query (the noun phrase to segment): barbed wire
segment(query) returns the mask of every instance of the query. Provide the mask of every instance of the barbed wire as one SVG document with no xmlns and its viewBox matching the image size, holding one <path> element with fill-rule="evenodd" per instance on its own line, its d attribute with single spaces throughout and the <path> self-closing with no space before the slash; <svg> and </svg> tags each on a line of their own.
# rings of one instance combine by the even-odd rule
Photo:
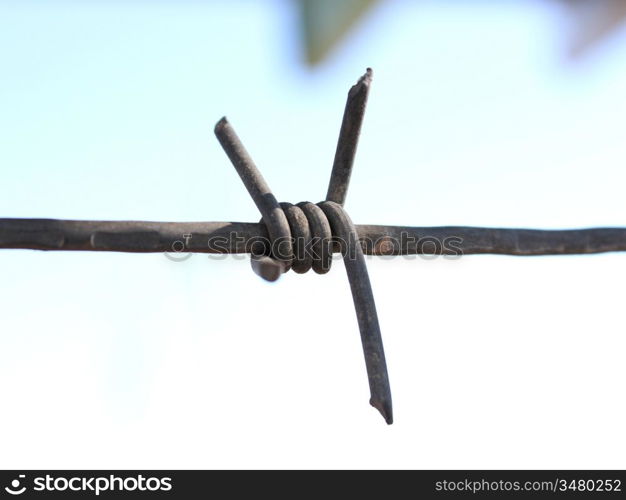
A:
<svg viewBox="0 0 626 500">
<path fill-rule="evenodd" d="M 342 253 L 351 289 L 359 327 L 371 394 L 370 404 L 378 409 L 389 425 L 393 422 L 392 399 L 380 327 L 364 255 L 411 255 L 422 254 L 458 256 L 468 254 L 546 255 L 587 254 L 626 250 L 626 228 L 598 228 L 550 230 L 453 226 L 419 227 L 375 225 L 354 225 L 343 207 L 347 193 L 373 72 L 369 69 L 349 91 L 340 132 L 326 200 L 322 202 L 279 203 L 225 116 L 216 124 L 215 133 L 263 217 L 259 223 L 229 222 L 182 222 L 102 221 L 0 218 L 0 249 L 21 249 L 150 253 L 159 252 L 182 252 L 218 254 L 251 254 L 252 269 L 265 280 L 273 281 L 291 269 L 298 273 L 313 271 L 322 275 L 330 270 L 333 252 Z"/>
<path fill-rule="evenodd" d="M 44 219 L 0 218 L 0 249 L 19 249 L 150 253 L 185 252 L 212 254 L 250 254 L 256 240 L 270 240 L 265 224 L 240 222 L 168 222 L 146 221 L 100 221 Z M 585 254 L 626 251 L 626 228 L 598 228 L 555 230 L 453 226 L 417 227 L 355 224 L 364 255 L 449 255 L 500 254 L 518 256 Z M 339 252 L 338 245 L 332 244 L 333 252 Z M 445 245 L 450 240 L 455 245 Z"/>
</svg>

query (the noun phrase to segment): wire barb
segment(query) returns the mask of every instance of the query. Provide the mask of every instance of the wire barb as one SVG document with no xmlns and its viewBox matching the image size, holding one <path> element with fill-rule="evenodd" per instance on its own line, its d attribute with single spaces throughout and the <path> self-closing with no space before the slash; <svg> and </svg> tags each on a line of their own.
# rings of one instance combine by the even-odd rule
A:
<svg viewBox="0 0 626 500">
<path fill-rule="evenodd" d="M 366 73 L 349 92 L 328 191 L 327 200 L 316 205 L 305 201 L 295 205 L 284 203 L 279 204 L 232 127 L 224 117 L 216 124 L 215 133 L 261 213 L 270 236 L 271 249 L 264 248 L 261 255 L 253 255 L 251 261 L 253 271 L 268 281 L 275 281 L 294 264 L 297 271 L 304 272 L 311 267 L 319 274 L 327 273 L 332 261 L 332 236 L 339 237 L 339 241 L 349 244 L 340 244 L 351 289 L 359 327 L 371 394 L 370 404 L 378 409 L 388 424 L 393 422 L 391 395 L 383 345 L 374 299 L 362 249 L 359 243 L 356 228 L 342 207 L 347 192 L 372 73 L 369 67 Z M 300 257 L 301 246 L 310 243 L 316 252 L 309 265 L 308 256 Z M 289 242 L 282 250 L 275 244 Z"/>
<path fill-rule="evenodd" d="M 329 185 L 326 200 L 335 202 L 344 206 L 350 180 L 368 97 L 373 74 L 372 68 L 367 68 L 366 72 L 349 91 L 339 136 Z"/>
<path fill-rule="evenodd" d="M 384 350 L 373 293 L 363 253 L 358 241 L 358 234 L 350 218 L 341 205 L 332 201 L 325 201 L 319 205 L 330 221 L 334 234 L 340 237 L 340 241 L 344 242 L 341 249 L 350 285 L 362 342 L 371 395 L 370 404 L 378 410 L 388 424 L 392 424 L 393 420 L 392 400 Z"/>
<path fill-rule="evenodd" d="M 268 281 L 274 281 L 286 268 L 286 263 L 293 253 L 292 248 L 291 234 L 286 216 L 260 172 L 227 119 L 223 117 L 215 126 L 215 134 L 239 175 L 260 212 L 267 227 L 272 245 L 279 244 L 273 253 L 273 261 L 269 259 L 252 259 L 252 267 L 255 272 Z"/>
</svg>

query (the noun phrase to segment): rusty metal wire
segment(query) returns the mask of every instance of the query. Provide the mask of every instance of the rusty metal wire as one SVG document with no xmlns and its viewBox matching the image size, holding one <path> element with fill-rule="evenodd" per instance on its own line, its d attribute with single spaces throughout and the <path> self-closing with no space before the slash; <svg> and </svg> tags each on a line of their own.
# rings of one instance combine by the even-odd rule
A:
<svg viewBox="0 0 626 500">
<path fill-rule="evenodd" d="M 399 255 L 430 254 L 459 256 L 469 254 L 546 255 L 586 254 L 626 250 L 626 228 L 596 228 L 565 230 L 547 230 L 469 227 L 415 227 L 368 225 L 354 225 L 343 208 L 346 196 L 372 78 L 370 68 L 349 91 L 326 198 L 324 202 L 279 203 L 228 121 L 223 117 L 215 127 L 216 135 L 263 217 L 259 223 L 217 222 L 88 221 L 44 219 L 0 219 L 0 249 L 23 249 L 132 252 L 139 253 L 159 252 L 230 253 L 250 253 L 252 269 L 264 279 L 273 281 L 289 270 L 303 274 L 311 269 L 320 275 L 330 271 L 333 251 L 342 253 L 353 297 L 364 354 L 371 395 L 370 403 L 378 409 L 389 425 L 393 422 L 392 400 L 380 328 L 364 255 Z"/>
<path fill-rule="evenodd" d="M 87 221 L 81 220 L 34 219 L 0 218 L 0 249 L 17 249 L 159 253 L 177 251 L 178 243 L 185 242 L 184 252 L 212 254 L 251 254 L 253 245 L 259 239 L 270 239 L 266 227 L 262 223 L 228 222 Z M 601 228 L 549 230 L 456 226 L 418 227 L 355 224 L 364 255 L 415 255 L 426 254 L 449 255 L 496 254 L 523 256 L 586 254 L 626 251 L 626 228 Z M 437 242 L 455 241 L 454 247 L 441 244 L 434 248 Z M 339 252 L 338 245 L 333 245 L 333 252 Z"/>
</svg>

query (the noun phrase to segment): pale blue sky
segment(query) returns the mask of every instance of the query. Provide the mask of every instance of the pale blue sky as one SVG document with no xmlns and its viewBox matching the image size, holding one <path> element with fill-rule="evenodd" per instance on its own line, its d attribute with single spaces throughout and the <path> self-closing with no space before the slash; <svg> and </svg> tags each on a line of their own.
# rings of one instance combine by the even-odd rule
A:
<svg viewBox="0 0 626 500">
<path fill-rule="evenodd" d="M 382 2 L 321 67 L 305 67 L 299 53 L 296 9 L 289 1 L 223 2 L 0 0 L 0 217 L 166 220 L 259 220 L 259 214 L 213 135 L 213 124 L 227 114 L 280 201 L 321 200 L 325 193 L 347 90 L 368 65 L 374 68 L 374 81 L 347 206 L 355 223 L 553 227 L 624 225 L 626 33 L 622 28 L 578 62 L 566 58 L 567 23 L 561 5 L 550 2 Z M 3 251 L 0 255 L 0 299 L 5 306 L 0 339 L 0 381 L 7 399 L 26 412 L 3 413 L 0 428 L 22 431 L 0 436 L 15 461 L 0 461 L 3 466 L 159 467 L 262 466 L 486 466 L 490 456 L 504 457 L 502 466 L 559 466 L 588 467 L 595 443 L 572 454 L 564 430 L 541 463 L 531 462 L 534 413 L 521 416 L 530 426 L 509 449 L 495 435 L 483 442 L 484 455 L 476 459 L 455 449 L 471 450 L 470 434 L 427 436 L 406 423 L 424 419 L 453 426 L 451 402 L 438 399 L 437 383 L 454 388 L 460 379 L 498 391 L 512 385 L 535 394 L 557 422 L 569 415 L 568 406 L 550 406 L 546 385 L 567 341 L 562 377 L 582 386 L 579 360 L 602 344 L 610 354 L 596 376 L 622 380 L 623 326 L 616 336 L 619 283 L 624 282 L 624 260 L 618 255 L 517 260 L 507 257 L 464 257 L 463 262 L 369 261 L 389 358 L 398 422 L 388 431 L 367 403 L 366 379 L 347 285 L 341 263 L 326 277 L 286 275 L 277 285 L 262 284 L 241 259 L 215 261 L 201 255 L 177 264 L 160 255 L 73 254 Z M 487 350 L 495 341 L 498 348 L 514 354 L 527 338 L 548 351 L 523 351 L 536 372 L 521 379 L 525 361 L 498 357 Z M 284 308 L 299 293 L 312 297 L 310 307 L 327 308 L 328 323 Z M 462 354 L 451 365 L 436 365 L 459 341 L 476 361 L 465 367 Z M 607 436 L 624 414 L 624 406 L 608 397 Z M 475 411 L 467 426 L 485 434 L 496 425 Z M 369 447 L 382 452 L 369 460 L 359 439 L 364 428 L 375 430 Z M 321 357 L 329 362 L 319 388 L 311 363 Z M 612 437 L 615 448 L 600 450 L 614 468 L 623 445 Z M 334 417 L 316 404 L 324 396 L 340 408 Z M 63 453 L 28 453 L 37 442 Z M 429 384 L 423 382 L 410 359 L 419 359 Z M 149 440 L 152 431 L 165 435 L 161 449 Z M 484 411 L 510 418 L 504 404 Z M 76 433 L 66 442 L 47 428 Z M 122 439 L 136 443 L 118 458 Z M 409 444 L 425 451 L 419 458 L 405 449 Z M 93 436 L 99 450 L 86 446 L 84 436 Z M 284 413 L 282 419 L 271 418 L 269 407 Z M 599 343 L 587 343 L 590 328 Z M 517 368 L 507 379 L 507 365 Z M 437 329 L 441 339 L 427 337 Z"/>
</svg>

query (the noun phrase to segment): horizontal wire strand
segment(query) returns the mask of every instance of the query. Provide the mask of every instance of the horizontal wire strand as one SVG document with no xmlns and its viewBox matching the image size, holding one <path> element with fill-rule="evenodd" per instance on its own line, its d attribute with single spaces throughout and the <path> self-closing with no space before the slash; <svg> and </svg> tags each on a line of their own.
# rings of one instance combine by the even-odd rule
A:
<svg viewBox="0 0 626 500">
<path fill-rule="evenodd" d="M 105 251 L 146 253 L 179 251 L 215 254 L 232 254 L 251 253 L 252 245 L 260 239 L 270 239 L 264 224 L 239 222 L 167 222 L 145 221 L 99 221 L 17 218 L 1 218 L 0 223 L 0 249 L 30 249 L 68 251 Z M 365 255 L 396 255 L 435 254 L 450 255 L 495 254 L 526 256 L 580 254 L 626 251 L 626 228 L 611 227 L 555 230 L 515 228 L 499 228 L 460 226 L 419 227 L 357 224 L 356 229 Z M 333 252 L 339 252 L 339 248 L 334 244 Z"/>
</svg>

